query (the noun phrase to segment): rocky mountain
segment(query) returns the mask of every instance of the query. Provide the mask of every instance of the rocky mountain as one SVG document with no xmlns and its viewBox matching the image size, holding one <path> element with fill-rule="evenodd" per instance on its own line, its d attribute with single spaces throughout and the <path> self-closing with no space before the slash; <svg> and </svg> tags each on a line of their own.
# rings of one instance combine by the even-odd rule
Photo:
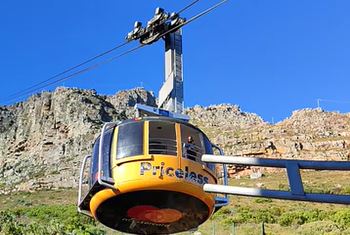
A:
<svg viewBox="0 0 350 235">
<path fill-rule="evenodd" d="M 13 106 L 0 107 L 0 189 L 4 192 L 11 190 L 34 190 L 40 188 L 76 187 L 78 178 L 78 171 L 82 158 L 90 152 L 94 140 L 99 133 L 104 122 L 121 120 L 133 115 L 133 105 L 137 102 L 155 106 L 155 98 L 151 93 L 141 89 L 136 89 L 126 92 L 122 92 L 110 97 L 98 95 L 95 91 L 75 89 L 58 88 L 53 93 L 45 92 L 34 96 L 25 102 L 19 103 Z"/>
<path fill-rule="evenodd" d="M 104 122 L 121 120 L 135 116 L 133 106 L 138 103 L 156 106 L 156 100 L 153 94 L 141 88 L 119 92 L 112 96 L 99 95 L 94 91 L 69 88 L 58 88 L 53 92 L 46 92 L 33 96 L 26 101 L 10 106 L 0 107 L 0 194 L 21 190 L 25 191 L 38 189 L 76 187 L 81 160 L 85 155 L 90 153 L 93 142 L 99 133 Z M 274 125 L 265 122 L 258 115 L 244 112 L 236 105 L 223 104 L 206 107 L 196 106 L 186 110 L 187 114 L 191 116 L 192 122 L 206 132 L 213 142 L 223 147 L 226 154 L 235 155 L 253 155 L 283 158 L 293 158 L 349 160 L 350 148 L 350 115 L 324 111 L 319 109 L 307 109 L 296 111 L 287 119 Z"/>
</svg>

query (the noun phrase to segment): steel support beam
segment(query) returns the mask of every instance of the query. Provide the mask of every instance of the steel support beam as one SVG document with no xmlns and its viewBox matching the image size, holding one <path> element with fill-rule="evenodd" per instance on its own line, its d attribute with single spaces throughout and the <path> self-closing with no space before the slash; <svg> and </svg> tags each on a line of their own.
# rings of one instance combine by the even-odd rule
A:
<svg viewBox="0 0 350 235">
<path fill-rule="evenodd" d="M 350 171 L 350 162 L 344 161 L 322 161 L 300 160 L 259 158 L 235 156 L 202 155 L 202 161 L 212 163 L 217 163 L 250 166 L 270 167 L 277 168 L 286 168 L 289 183 L 290 191 L 271 190 L 256 188 L 236 187 L 223 185 L 207 184 L 203 185 L 206 192 L 238 195 L 269 198 L 293 200 L 300 201 L 325 202 L 326 203 L 350 204 L 350 195 L 321 194 L 315 193 L 305 193 L 302 180 L 300 173 L 300 169 L 327 170 Z"/>
<path fill-rule="evenodd" d="M 288 191 L 272 190 L 253 188 L 228 186 L 212 184 L 204 184 L 204 191 L 212 193 L 221 193 L 235 195 L 256 197 L 260 197 L 269 198 L 290 200 L 303 201 L 330 203 L 341 204 L 350 204 L 350 195 L 342 195 L 326 194 L 306 193 L 303 195 L 296 195 Z"/>
<path fill-rule="evenodd" d="M 175 32 L 165 35 L 164 39 L 165 41 L 165 81 L 159 92 L 159 106 L 157 107 L 177 113 L 182 113 L 184 105 L 183 82 L 183 72 L 182 49 L 182 33 L 181 28 Z"/>
<path fill-rule="evenodd" d="M 286 168 L 286 165 L 292 163 L 298 163 L 300 169 L 304 169 L 327 170 L 343 170 L 350 171 L 350 162 L 346 161 L 318 161 L 308 160 L 282 159 L 260 158 L 249 157 L 233 156 L 220 156 L 204 154 L 201 159 L 206 162 L 217 163 L 225 163 L 230 164 L 252 166 L 259 166 L 279 168 Z"/>
</svg>

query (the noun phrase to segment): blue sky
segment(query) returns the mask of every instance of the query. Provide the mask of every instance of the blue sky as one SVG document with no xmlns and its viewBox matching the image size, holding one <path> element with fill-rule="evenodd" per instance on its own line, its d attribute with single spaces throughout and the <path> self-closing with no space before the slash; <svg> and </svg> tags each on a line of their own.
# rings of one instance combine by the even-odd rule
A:
<svg viewBox="0 0 350 235">
<path fill-rule="evenodd" d="M 244 111 L 257 113 L 267 121 L 279 121 L 289 116 L 293 110 L 311 107 L 316 107 L 318 98 L 343 102 L 321 102 L 321 106 L 329 110 L 337 110 L 348 113 L 350 109 L 350 1 L 346 0 L 231 0 L 210 14 L 184 27 L 183 32 L 185 99 L 186 106 L 226 103 L 239 104 Z M 161 6 L 170 11 L 177 11 L 192 1 L 186 0 L 169 1 L 163 0 L 96 1 L 90 0 L 36 0 L 32 1 L 2 0 L 0 4 L 0 26 L 1 30 L 0 45 L 0 105 L 8 104 L 8 96 L 41 81 L 116 45 L 123 42 L 125 35 L 132 29 L 134 20 L 146 21 L 151 18 L 156 7 Z M 142 86 L 157 93 L 163 81 L 164 67 L 163 43 L 161 41 L 92 71 L 60 84 L 66 86 L 94 89 L 103 94 L 114 94 L 119 90 Z M 188 18 L 212 5 L 215 1 L 202 0 L 182 15 Z M 135 45 L 136 42 L 128 47 L 122 48 L 111 56 L 120 53 Z M 48 87 L 50 91 L 56 87 Z"/>
</svg>

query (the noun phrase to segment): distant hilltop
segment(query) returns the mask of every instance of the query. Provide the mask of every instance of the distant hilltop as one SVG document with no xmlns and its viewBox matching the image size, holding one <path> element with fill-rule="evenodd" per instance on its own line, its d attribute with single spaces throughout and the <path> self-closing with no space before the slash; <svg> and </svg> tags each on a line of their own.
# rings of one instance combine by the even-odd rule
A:
<svg viewBox="0 0 350 235">
<path fill-rule="evenodd" d="M 45 92 L 32 96 L 26 101 L 10 106 L 0 106 L 0 194 L 16 191 L 28 191 L 44 189 L 76 187 L 78 182 L 78 173 L 82 159 L 85 155 L 90 154 L 94 139 L 99 135 L 103 122 L 116 121 L 133 117 L 135 113 L 133 107 L 137 103 L 141 103 L 156 107 L 156 99 L 153 93 L 140 88 L 122 91 L 110 96 L 99 95 L 95 91 L 61 87 L 52 92 Z M 203 130 L 211 138 L 212 142 L 224 148 L 225 154 L 230 155 L 251 155 L 284 158 L 318 159 L 325 160 L 350 160 L 350 115 L 324 111 L 320 109 L 304 109 L 293 112 L 292 116 L 274 125 L 269 124 L 256 114 L 244 112 L 237 105 L 221 104 L 207 107 L 197 106 L 186 109 L 186 113 L 191 117 L 191 122 Z"/>
</svg>

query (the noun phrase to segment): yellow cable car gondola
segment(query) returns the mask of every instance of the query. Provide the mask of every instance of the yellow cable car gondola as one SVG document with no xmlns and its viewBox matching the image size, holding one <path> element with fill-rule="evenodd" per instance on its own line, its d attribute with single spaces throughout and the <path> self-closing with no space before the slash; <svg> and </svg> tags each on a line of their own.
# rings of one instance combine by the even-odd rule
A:
<svg viewBox="0 0 350 235">
<path fill-rule="evenodd" d="M 136 110 L 155 117 L 138 118 L 117 123 L 109 123 L 105 124 L 99 137 L 94 144 L 92 156 L 85 156 L 80 173 L 78 211 L 91 216 L 105 225 L 113 229 L 129 233 L 146 234 L 167 234 L 190 230 L 196 228 L 205 221 L 219 208 L 227 204 L 227 198 L 208 193 L 203 190 L 203 184 L 216 184 L 220 178 L 227 185 L 227 176 L 225 166 L 218 169 L 215 165 L 202 162 L 201 158 L 203 154 L 212 154 L 215 147 L 223 156 L 222 150 L 211 143 L 205 134 L 198 128 L 188 123 L 189 117 L 183 114 L 184 102 L 183 96 L 182 59 L 182 34 L 181 27 L 206 14 L 226 1 L 221 2 L 186 21 L 176 13 L 169 14 L 160 8 L 156 9 L 154 16 L 144 29 L 138 21 L 127 37 L 127 41 L 139 40 L 142 45 L 153 43 L 162 38 L 165 42 L 165 80 L 159 92 L 158 108 L 136 104 Z M 83 196 L 82 190 L 85 168 L 90 158 L 89 185 L 89 191 Z M 179 12 L 187 9 L 198 1 L 195 1 Z"/>
<path fill-rule="evenodd" d="M 119 123 L 106 123 L 101 134 L 94 144 L 92 156 L 85 157 L 80 175 L 78 207 L 80 212 L 90 215 L 103 224 L 113 229 L 129 233 L 148 234 L 163 234 L 174 233 L 196 228 L 210 217 L 214 210 L 227 202 L 225 198 L 221 198 L 220 204 L 215 195 L 203 191 L 203 184 L 210 183 L 217 183 L 218 179 L 216 166 L 212 164 L 207 164 L 201 161 L 202 154 L 213 154 L 213 145 L 201 130 L 191 124 L 176 119 L 161 117 L 147 117 L 123 121 Z M 89 192 L 82 198 L 82 189 L 84 170 L 90 157 L 89 186 Z"/>
</svg>

